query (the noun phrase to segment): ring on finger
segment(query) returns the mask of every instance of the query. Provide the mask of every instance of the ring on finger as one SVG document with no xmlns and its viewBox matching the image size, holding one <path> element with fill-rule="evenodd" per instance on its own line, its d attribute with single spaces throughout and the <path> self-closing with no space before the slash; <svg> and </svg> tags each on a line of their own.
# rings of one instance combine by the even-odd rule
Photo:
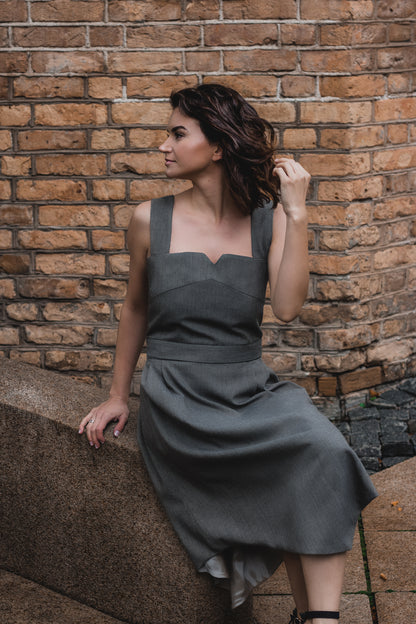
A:
<svg viewBox="0 0 416 624">
<path fill-rule="evenodd" d="M 91 424 L 95 422 L 95 418 L 93 418 L 89 420 L 87 424 Z"/>
</svg>

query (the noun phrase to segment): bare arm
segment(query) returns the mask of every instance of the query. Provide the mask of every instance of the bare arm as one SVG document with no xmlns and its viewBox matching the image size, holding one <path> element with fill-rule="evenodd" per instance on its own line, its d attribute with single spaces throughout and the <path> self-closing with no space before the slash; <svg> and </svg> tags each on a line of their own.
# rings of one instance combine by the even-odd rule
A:
<svg viewBox="0 0 416 624">
<path fill-rule="evenodd" d="M 279 176 L 281 183 L 281 203 L 276 209 L 273 221 L 273 236 L 268 259 L 272 309 L 278 319 L 285 322 L 293 320 L 299 313 L 307 294 L 309 276 L 308 261 L 307 216 L 305 202 L 310 176 L 299 164 L 292 160 L 284 158 L 276 159 L 275 173 Z"/>
<path fill-rule="evenodd" d="M 80 424 L 79 433 L 86 431 L 88 439 L 91 445 L 98 449 L 104 441 L 104 429 L 112 421 L 119 421 L 113 435 L 117 437 L 123 429 L 128 419 L 128 411 L 127 402 L 129 397 L 131 381 L 137 361 L 145 339 L 147 327 L 147 296 L 148 290 L 146 268 L 146 260 L 150 246 L 150 202 L 145 202 L 136 208 L 132 217 L 127 236 L 130 255 L 130 272 L 127 293 L 122 309 L 118 330 L 113 379 L 109 399 L 97 407 L 93 408 Z"/>
</svg>

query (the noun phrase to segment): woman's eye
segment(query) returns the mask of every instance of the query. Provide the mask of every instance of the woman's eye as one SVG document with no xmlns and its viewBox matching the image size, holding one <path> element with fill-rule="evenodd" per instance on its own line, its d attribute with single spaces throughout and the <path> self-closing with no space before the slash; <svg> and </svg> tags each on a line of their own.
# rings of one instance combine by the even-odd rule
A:
<svg viewBox="0 0 416 624">
<path fill-rule="evenodd" d="M 174 135 L 176 139 L 180 138 L 184 136 L 182 133 L 176 132 L 178 133 L 174 133 L 176 134 Z"/>
</svg>

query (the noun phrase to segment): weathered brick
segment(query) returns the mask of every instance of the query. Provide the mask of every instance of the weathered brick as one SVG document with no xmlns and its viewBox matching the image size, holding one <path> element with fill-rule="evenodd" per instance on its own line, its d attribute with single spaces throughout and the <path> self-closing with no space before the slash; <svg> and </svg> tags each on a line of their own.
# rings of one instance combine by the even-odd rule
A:
<svg viewBox="0 0 416 624">
<path fill-rule="evenodd" d="M 12 231 L 0 230 L 0 248 L 6 249 L 10 249 L 12 246 Z"/>
<path fill-rule="evenodd" d="M 401 338 L 403 339 L 397 339 L 390 341 L 377 344 L 369 348 L 367 352 L 367 361 L 369 364 L 376 363 L 391 362 L 404 360 L 410 356 L 413 352 L 413 344 L 411 339 Z"/>
<path fill-rule="evenodd" d="M 241 75 L 227 75 L 221 76 L 221 84 L 233 88 L 246 98 L 261 98 L 275 96 L 277 92 L 277 77 L 251 74 Z M 206 76 L 203 80 L 204 83 L 214 83 L 219 81 L 218 76 Z"/>
<path fill-rule="evenodd" d="M 220 71 L 221 55 L 219 51 L 202 50 L 200 51 L 187 51 L 185 54 L 185 68 L 187 71 L 208 72 Z"/>
<path fill-rule="evenodd" d="M 365 123 L 371 121 L 371 115 L 372 111 L 370 102 L 344 102 L 335 101 L 331 102 L 301 102 L 300 107 L 301 119 L 302 123 L 314 124 L 325 123 L 323 124 L 333 123 L 346 124 Z"/>
<path fill-rule="evenodd" d="M 33 221 L 33 212 L 31 208 L 27 206 L 14 204 L 10 205 L 4 204 L 0 206 L 0 225 L 32 225 Z"/>
<path fill-rule="evenodd" d="M 322 24 L 320 28 L 320 41 L 321 45 L 330 46 L 330 45 L 341 46 L 358 46 L 370 44 L 377 44 L 386 42 L 387 32 L 386 24 L 377 22 L 369 23 L 364 23 L 360 24 L 355 23 L 341 24 L 334 23 L 328 24 Z"/>
<path fill-rule="evenodd" d="M 292 70 L 296 68 L 297 59 L 295 50 L 287 49 L 267 50 L 269 49 L 256 49 L 252 50 L 224 50 L 224 68 L 228 71 L 279 71 Z"/>
<path fill-rule="evenodd" d="M 18 287 L 19 295 L 23 297 L 33 298 L 72 299 L 81 299 L 89 297 L 89 287 L 88 280 L 73 278 L 32 277 L 28 277 L 19 279 Z"/>
<path fill-rule="evenodd" d="M 86 200 L 86 190 L 85 183 L 80 181 L 66 180 L 35 180 L 18 180 L 16 191 L 17 198 L 20 200 L 37 201 L 44 201 L 48 200 L 68 202 L 69 201 L 81 202 Z"/>
<path fill-rule="evenodd" d="M 329 96 L 341 98 L 351 98 L 370 97 L 384 94 L 386 88 L 385 77 L 379 75 L 363 74 L 358 76 L 324 76 L 320 78 L 320 92 L 323 97 Z"/>
<path fill-rule="evenodd" d="M 220 6 L 219 0 L 190 0 L 186 2 L 185 13 L 185 19 L 195 19 L 199 20 L 206 19 L 215 19 L 219 18 Z"/>
<path fill-rule="evenodd" d="M 26 176 L 30 173 L 31 167 L 31 161 L 30 157 L 26 156 L 2 156 L 1 159 L 1 171 L 3 175 L 8 176 Z"/>
<path fill-rule="evenodd" d="M 133 128 L 129 130 L 129 143 L 132 148 L 137 148 L 141 149 L 146 148 L 156 148 L 160 146 L 166 139 L 167 135 L 166 130 L 163 130 L 155 128 L 148 129 L 146 128 Z"/>
<path fill-rule="evenodd" d="M 311 76 L 306 76 L 288 75 L 281 78 L 281 92 L 284 97 L 305 97 L 314 95 L 316 91 L 316 79 Z"/>
<path fill-rule="evenodd" d="M 169 97 L 172 91 L 182 88 L 194 86 L 198 83 L 198 79 L 196 75 L 174 76 L 154 75 L 150 76 L 139 76 L 127 77 L 127 97 L 134 97 L 146 98 L 157 97 Z"/>
<path fill-rule="evenodd" d="M 167 0 L 161 3 L 156 0 L 145 2 L 137 2 L 137 0 L 109 0 L 109 17 L 111 21 L 119 21 L 124 22 L 128 21 L 137 22 L 150 20 L 155 21 L 160 21 L 181 20 L 181 0 Z"/>
<path fill-rule="evenodd" d="M 411 2 L 409 4 L 408 0 L 398 0 L 392 4 L 389 0 L 379 0 L 377 8 L 377 16 L 384 18 L 407 18 L 414 17 L 414 7 Z"/>
<path fill-rule="evenodd" d="M 374 63 L 372 50 L 367 49 L 353 50 L 333 50 L 329 51 L 311 50 L 301 52 L 301 69 L 307 72 L 361 72 L 373 69 Z"/>
<path fill-rule="evenodd" d="M 88 244 L 86 232 L 75 230 L 22 230 L 18 235 L 18 243 L 22 248 L 29 249 L 41 249 L 45 250 L 62 249 L 83 249 L 87 248 Z"/>
<path fill-rule="evenodd" d="M 71 227 L 78 226 L 108 226 L 110 222 L 109 207 L 100 205 L 98 206 L 91 205 L 85 206 L 80 205 L 70 206 L 48 205 L 39 207 L 39 224 L 42 226 L 59 226 L 63 227 L 67 226 Z"/>
<path fill-rule="evenodd" d="M 277 25 L 269 22 L 264 23 L 244 24 L 228 23 L 224 24 L 206 25 L 204 28 L 204 42 L 206 46 L 217 46 L 240 45 L 248 46 L 259 45 L 271 45 L 277 43 L 278 37 Z"/>
<path fill-rule="evenodd" d="M 105 68 L 103 52 L 90 50 L 80 51 L 51 51 L 47 52 L 33 51 L 31 54 L 32 68 L 35 73 L 44 73 L 59 74 L 66 73 L 85 74 L 91 72 L 103 72 Z"/>
<path fill-rule="evenodd" d="M 20 342 L 19 333 L 19 329 L 14 327 L 0 327 L 0 344 L 5 345 L 18 345 Z"/>
<path fill-rule="evenodd" d="M 142 174 L 150 174 L 165 173 L 165 167 L 163 157 L 160 153 L 145 152 L 135 153 L 134 152 L 125 154 L 121 153 L 113 155 L 111 158 L 111 171 L 115 173 L 130 172 Z"/>
<path fill-rule="evenodd" d="M 163 196 L 167 194 L 176 194 L 190 188 L 191 185 L 189 181 L 183 180 L 166 180 L 162 179 L 154 180 L 132 180 L 130 187 L 130 198 L 134 201 L 144 201 L 159 196 Z"/>
<path fill-rule="evenodd" d="M 15 298 L 16 294 L 15 285 L 14 280 L 10 279 L 0 279 L 0 296 L 6 299 L 11 299 Z"/>
<path fill-rule="evenodd" d="M 124 125 L 163 125 L 167 124 L 172 109 L 168 103 L 160 102 L 151 103 L 149 102 L 127 102 L 125 103 L 114 103 L 112 106 L 112 119 L 114 123 Z"/>
<path fill-rule="evenodd" d="M 8 317 L 14 320 L 19 321 L 32 321 L 37 319 L 38 313 L 38 306 L 34 303 L 13 303 L 6 306 L 6 313 Z"/>
<path fill-rule="evenodd" d="M 67 22 L 90 21 L 88 22 L 101 21 L 104 19 L 104 2 L 101 0 L 49 0 L 47 3 L 42 1 L 35 1 L 31 3 L 31 16 L 33 21 L 48 22 L 52 21 L 57 22 L 62 21 Z"/>
<path fill-rule="evenodd" d="M 379 203 L 376 203 L 374 210 L 374 218 L 378 220 L 385 220 L 400 217 L 405 217 L 411 215 L 416 214 L 416 197 L 411 196 L 409 197 L 400 197 L 392 199 L 386 199 Z"/>
<path fill-rule="evenodd" d="M 383 121 L 407 119 L 412 120 L 416 117 L 416 97 L 406 97 L 404 98 L 398 98 L 379 100 L 374 103 L 374 111 L 376 121 Z"/>
<path fill-rule="evenodd" d="M 375 366 L 368 368 L 359 370 L 349 373 L 340 376 L 341 391 L 346 394 L 366 388 L 370 388 L 381 384 L 383 380 L 382 370 L 380 367 Z"/>
<path fill-rule="evenodd" d="M 59 104 L 40 104 L 35 106 L 35 118 L 36 124 L 50 126 L 68 126 L 91 125 L 100 125 L 105 124 L 107 117 L 107 111 L 104 104 L 92 103 L 63 103 Z"/>
<path fill-rule="evenodd" d="M 373 166 L 375 171 L 382 171 L 407 168 L 411 168 L 416 166 L 416 146 L 407 146 L 407 147 L 392 149 L 376 152 L 373 158 Z"/>
<path fill-rule="evenodd" d="M 300 164 L 313 176 L 342 176 L 365 173 L 370 170 L 370 157 L 368 153 L 361 152 L 356 154 L 337 154 L 336 158 L 331 154 L 310 154 L 302 156 L 299 160 Z"/>
<path fill-rule="evenodd" d="M 374 9 L 372 0 L 315 0 L 313 3 L 308 0 L 301 0 L 301 18 L 308 20 L 355 20 L 371 18 L 373 14 Z"/>
<path fill-rule="evenodd" d="M 119 26 L 91 26 L 89 30 L 89 34 L 90 42 L 91 46 L 107 47 L 114 46 L 123 46 L 123 28 Z"/>
<path fill-rule="evenodd" d="M 199 46 L 201 42 L 201 30 L 199 26 L 183 25 L 143 25 L 126 28 L 126 37 L 127 47 L 140 48 L 153 48 L 166 47 L 167 41 L 170 48 L 176 47 L 183 48 Z M 204 44 L 209 45 L 206 40 Z"/>
<path fill-rule="evenodd" d="M 3 0 L 0 4 L 0 22 L 10 22 L 12 16 L 13 21 L 20 22 L 25 22 L 27 19 L 27 4 L 25 0 Z"/>
<path fill-rule="evenodd" d="M 106 160 L 106 156 L 102 154 L 59 154 L 59 158 L 55 153 L 54 155 L 41 155 L 36 157 L 36 170 L 39 175 L 66 175 L 70 176 L 75 175 L 84 176 L 100 176 L 105 175 L 107 171 Z"/>
<path fill-rule="evenodd" d="M 97 150 L 105 150 L 105 151 L 117 149 L 124 148 L 125 144 L 125 138 L 124 131 L 121 129 L 106 128 L 108 129 L 96 130 L 91 133 L 91 145 L 92 149 Z"/>
<path fill-rule="evenodd" d="M 114 223 L 116 227 L 124 228 L 128 228 L 134 209 L 134 205 L 128 205 L 122 204 L 124 205 L 118 205 L 113 208 L 113 215 Z"/>
<path fill-rule="evenodd" d="M 317 142 L 316 132 L 313 128 L 298 129 L 294 128 L 285 130 L 283 136 L 283 147 L 289 149 L 311 149 L 315 147 Z"/>
<path fill-rule="evenodd" d="M 337 150 L 342 149 L 349 149 L 365 147 L 370 147 L 384 144 L 384 139 L 385 135 L 383 126 L 379 125 L 374 125 L 355 128 L 334 128 L 322 129 L 320 135 L 320 146 L 324 148 Z"/>
<path fill-rule="evenodd" d="M 319 184 L 318 195 L 318 199 L 322 201 L 350 201 L 358 199 L 374 198 L 381 197 L 383 193 L 383 176 L 375 176 L 360 179 L 343 181 L 321 181 Z"/>
<path fill-rule="evenodd" d="M 27 150 L 34 151 L 38 150 L 81 149 L 85 149 L 87 145 L 86 132 L 79 130 L 26 130 L 18 132 L 18 143 L 19 149 L 26 151 Z"/>
<path fill-rule="evenodd" d="M 120 78 L 99 76 L 101 77 L 90 77 L 88 81 L 88 92 L 90 97 L 100 99 L 107 99 L 112 100 L 115 98 L 122 97 L 123 93 L 122 81 Z"/>
<path fill-rule="evenodd" d="M 365 362 L 365 354 L 360 351 L 350 351 L 346 353 L 319 355 L 315 356 L 315 365 L 318 370 L 333 373 L 338 373 L 351 370 L 363 365 Z"/>
<path fill-rule="evenodd" d="M 337 377 L 329 377 L 323 376 L 318 378 L 318 384 L 319 394 L 322 396 L 333 396 L 333 397 L 337 396 Z"/>
<path fill-rule="evenodd" d="M 288 372 L 292 371 L 296 369 L 296 358 L 293 354 L 287 353 L 273 353 L 263 352 L 263 356 L 262 358 L 266 365 L 270 367 L 274 372 L 279 373 L 284 372 Z"/>
<path fill-rule="evenodd" d="M 380 269 L 389 268 L 405 264 L 411 264 L 416 262 L 416 247 L 413 245 L 407 244 L 409 245 L 402 245 L 393 247 L 378 251 L 374 254 L 374 269 Z"/>
<path fill-rule="evenodd" d="M 93 334 L 94 328 L 78 325 L 67 327 L 61 327 L 54 325 L 36 325 L 32 324 L 25 327 L 25 336 L 27 342 L 32 342 L 36 344 L 50 344 L 77 345 L 84 345 L 90 342 Z"/>
<path fill-rule="evenodd" d="M 81 318 L 84 323 L 109 321 L 111 311 L 108 303 L 100 301 L 92 301 L 78 302 L 74 301 L 69 303 L 53 302 L 46 303 L 42 310 L 43 316 L 47 321 L 56 321 L 60 322 L 67 321 L 74 321 L 79 322 Z"/>
<path fill-rule="evenodd" d="M 59 350 L 47 351 L 45 354 L 45 367 L 57 370 L 73 370 L 77 371 L 88 370 L 92 371 L 101 370 L 111 370 L 113 365 L 113 356 L 112 352 L 87 349 L 78 351 L 70 350 Z"/>
<path fill-rule="evenodd" d="M 129 271 L 129 262 L 130 256 L 127 254 L 116 254 L 111 256 L 110 256 L 109 260 L 110 270 L 112 274 L 117 275 L 127 275 Z"/>
<path fill-rule="evenodd" d="M 388 84 L 388 92 L 393 94 L 398 93 L 403 93 L 407 92 L 411 90 L 411 76 L 410 72 L 406 73 L 390 73 L 387 78 Z"/>
<path fill-rule="evenodd" d="M 410 67 L 414 67 L 416 64 L 416 50 L 414 46 L 398 47 L 393 47 L 377 50 L 377 66 L 381 69 L 406 69 Z"/>
<path fill-rule="evenodd" d="M 27 124 L 30 120 L 31 116 L 30 106 L 22 104 L 23 105 L 4 105 L 0 106 L 0 126 L 23 126 Z"/>
<path fill-rule="evenodd" d="M 280 123 L 284 122 L 286 123 L 295 121 L 296 111 L 295 107 L 292 103 L 286 102 L 255 102 L 254 107 L 260 116 L 273 123 Z"/>
<path fill-rule="evenodd" d="M 330 350 L 334 351 L 350 349 L 369 345 L 378 336 L 374 336 L 370 326 L 366 325 L 364 326 L 356 326 L 346 329 L 336 329 L 320 330 L 318 333 L 319 345 L 322 350 Z"/>
<path fill-rule="evenodd" d="M 281 35 L 281 40 L 283 44 L 294 45 L 314 45 L 316 38 L 316 29 L 315 25 L 309 24 L 301 24 L 282 24 L 280 29 Z"/>
<path fill-rule="evenodd" d="M 297 13 L 296 0 L 282 0 L 277 3 L 266 0 L 259 0 L 254 4 L 249 0 L 227 0 L 223 6 L 224 18 L 237 20 L 242 19 L 296 19 Z"/>
<path fill-rule="evenodd" d="M 121 51 L 119 52 L 110 52 L 108 55 L 108 70 L 111 72 L 136 74 L 137 72 L 144 73 L 160 71 L 180 71 L 182 68 L 182 56 L 180 51 L 165 51 L 161 52 L 155 51 Z"/>
<path fill-rule="evenodd" d="M 110 346 L 115 346 L 117 337 L 117 329 L 111 328 L 100 328 L 97 333 L 97 345 Z"/>
<path fill-rule="evenodd" d="M 344 275 L 353 272 L 359 272 L 362 267 L 362 257 L 353 255 L 345 256 L 327 255 L 321 254 L 317 255 L 313 254 L 310 257 L 310 268 L 312 273 L 324 274 L 325 275 L 329 274 Z"/>
<path fill-rule="evenodd" d="M 15 361 L 22 361 L 32 365 L 39 366 L 41 365 L 41 352 L 37 350 L 31 350 L 15 349 L 11 348 L 9 358 Z"/>
<path fill-rule="evenodd" d="M 389 25 L 388 33 L 390 41 L 398 42 L 409 41 L 411 40 L 412 28 L 410 23 L 394 23 Z"/>
<path fill-rule="evenodd" d="M 56 274 L 77 275 L 103 275 L 105 272 L 105 257 L 97 254 L 83 254 L 71 253 L 67 254 L 63 253 L 59 254 L 37 254 L 36 259 L 36 271 L 50 275 Z"/>
<path fill-rule="evenodd" d="M 93 180 L 93 197 L 98 200 L 105 201 L 123 200 L 126 195 L 125 181 L 117 179 L 108 179 L 104 180 Z"/>
<path fill-rule="evenodd" d="M 124 299 L 127 291 L 127 286 L 125 281 L 113 279 L 94 279 L 93 288 L 95 296 L 108 298 L 113 299 Z"/>
<path fill-rule="evenodd" d="M 19 76 L 13 79 L 13 92 L 15 97 L 23 97 L 28 99 L 49 98 L 79 98 L 83 96 L 84 86 L 82 77 L 47 77 L 39 76 L 35 77 Z"/>
<path fill-rule="evenodd" d="M 0 200 L 9 200 L 11 197 L 11 186 L 9 181 L 4 180 L 0 180 Z"/>
<path fill-rule="evenodd" d="M 30 26 L 26 27 L 13 27 L 13 41 L 15 46 L 22 47 L 81 47 L 85 46 L 86 40 L 86 30 L 85 26 Z"/>
<path fill-rule="evenodd" d="M 93 249 L 98 250 L 116 250 L 125 249 L 125 237 L 124 232 L 120 231 L 96 230 L 92 230 L 92 241 Z"/>
<path fill-rule="evenodd" d="M 29 273 L 30 267 L 30 257 L 26 254 L 0 254 L 0 272 L 11 274 L 25 274 Z"/>
<path fill-rule="evenodd" d="M 28 71 L 28 52 L 10 52 L 0 51 L 0 65 L 3 73 L 23 73 Z"/>
<path fill-rule="evenodd" d="M 1 130 L 0 133 L 0 151 L 4 151 L 10 149 L 12 146 L 12 136 L 10 132 L 6 130 Z"/>
</svg>

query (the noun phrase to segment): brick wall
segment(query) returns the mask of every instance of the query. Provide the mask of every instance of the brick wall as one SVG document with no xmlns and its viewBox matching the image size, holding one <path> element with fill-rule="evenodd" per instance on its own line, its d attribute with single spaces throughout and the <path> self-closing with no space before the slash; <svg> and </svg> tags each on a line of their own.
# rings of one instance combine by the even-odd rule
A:
<svg viewBox="0 0 416 624">
<path fill-rule="evenodd" d="M 0 0 L 0 354 L 108 385 L 112 365 L 117 321 L 126 287 L 127 256 L 124 236 L 133 206 L 141 200 L 182 189 L 184 183 L 164 180 L 163 160 L 157 152 L 169 111 L 167 99 L 171 89 L 204 81 L 219 81 L 237 88 L 278 128 L 280 152 L 295 155 L 313 176 L 309 198 L 311 265 L 310 297 L 298 321 L 278 328 L 267 305 L 265 312 L 265 359 L 277 372 L 297 379 L 313 394 L 343 394 L 416 373 L 415 341 L 416 227 L 416 98 L 411 96 L 416 82 L 415 12 L 412 0 L 197 0 Z M 141 357 L 134 385 L 136 391 L 145 356 Z"/>
</svg>

